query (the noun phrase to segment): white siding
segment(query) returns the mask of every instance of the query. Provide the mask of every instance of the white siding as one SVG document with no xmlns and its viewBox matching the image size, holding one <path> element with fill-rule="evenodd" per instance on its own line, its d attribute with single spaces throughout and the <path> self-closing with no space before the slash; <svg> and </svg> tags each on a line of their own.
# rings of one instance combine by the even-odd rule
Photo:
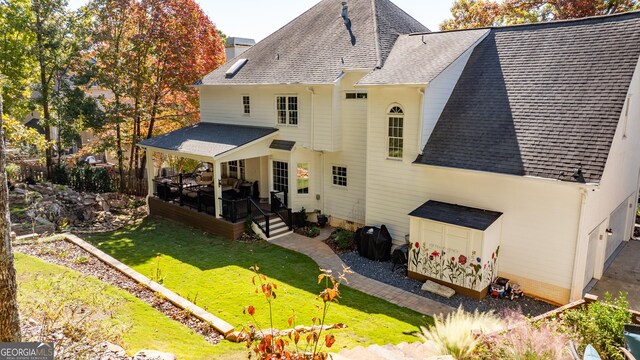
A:
<svg viewBox="0 0 640 360">
<path fill-rule="evenodd" d="M 409 232 L 409 218 L 407 214 L 425 202 L 431 199 L 502 212 L 502 241 L 500 249 L 500 271 L 532 279 L 566 289 L 570 288 L 581 195 L 575 186 L 549 181 L 494 174 L 433 167 L 410 164 L 416 159 L 418 136 L 410 131 L 405 131 L 405 148 L 403 162 L 386 159 L 386 136 L 387 126 L 386 111 L 389 104 L 399 102 L 405 109 L 405 128 L 414 129 L 419 127 L 419 95 L 415 88 L 381 89 L 369 89 L 369 103 L 367 172 L 366 225 L 387 225 L 396 243 L 401 243 Z"/>
<path fill-rule="evenodd" d="M 336 135 L 336 138 L 342 138 L 341 151 L 337 152 L 324 152 L 324 192 L 325 196 L 324 207 L 326 213 L 340 219 L 352 221 L 358 223 L 364 223 L 365 215 L 366 169 L 367 144 L 366 140 L 367 132 L 367 110 L 369 99 L 345 99 L 345 91 L 356 90 L 353 86 L 365 73 L 347 73 L 342 79 L 340 88 L 335 92 L 335 98 L 339 105 L 335 107 L 340 111 L 341 131 L 341 136 Z M 334 165 L 347 167 L 347 176 L 348 186 L 345 188 L 333 185 L 332 169 Z"/>
</svg>

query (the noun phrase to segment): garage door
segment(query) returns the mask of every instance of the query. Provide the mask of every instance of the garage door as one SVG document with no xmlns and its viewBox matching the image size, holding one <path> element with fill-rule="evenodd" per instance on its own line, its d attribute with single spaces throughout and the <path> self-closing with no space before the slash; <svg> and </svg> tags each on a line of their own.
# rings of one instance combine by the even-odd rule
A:
<svg viewBox="0 0 640 360">
<path fill-rule="evenodd" d="M 627 214 L 629 210 L 628 203 L 628 199 L 621 204 L 617 207 L 615 211 L 611 214 L 610 218 L 609 227 L 613 233 L 609 236 L 608 235 L 605 257 L 605 261 L 609 259 L 613 254 L 617 248 L 623 241 L 626 233 L 627 233 L 626 224 L 628 218 Z"/>
<path fill-rule="evenodd" d="M 585 272 L 584 281 L 585 288 L 594 277 L 596 261 L 596 256 L 600 231 L 600 227 L 598 227 L 592 231 L 589 236 L 589 241 Z"/>
</svg>

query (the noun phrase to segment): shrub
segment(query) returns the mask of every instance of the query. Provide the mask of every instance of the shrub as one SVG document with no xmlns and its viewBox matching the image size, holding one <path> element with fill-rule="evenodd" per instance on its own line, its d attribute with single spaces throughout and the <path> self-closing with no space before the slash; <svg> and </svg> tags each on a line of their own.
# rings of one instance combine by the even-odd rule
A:
<svg viewBox="0 0 640 360">
<path fill-rule="evenodd" d="M 567 348 L 568 338 L 560 332 L 557 322 L 547 322 L 537 325 L 532 323 L 520 313 L 514 312 L 508 312 L 504 314 L 506 326 L 511 328 L 505 332 L 487 336 L 485 339 L 486 350 L 482 352 L 482 359 L 531 360 L 546 360 L 567 359 L 571 358 Z"/>
<path fill-rule="evenodd" d="M 16 181 L 21 170 L 19 166 L 17 164 L 13 163 L 8 163 L 5 168 L 8 180 L 14 182 Z"/>
<path fill-rule="evenodd" d="M 472 313 L 465 312 L 461 306 L 456 312 L 448 314 L 446 318 L 442 317 L 438 317 L 434 318 L 434 325 L 427 327 L 421 327 L 417 336 L 427 342 L 431 342 L 434 347 L 435 353 L 432 355 L 451 355 L 456 359 L 462 360 L 472 358 L 481 342 L 476 333 L 488 333 L 498 331 L 503 329 L 503 325 L 499 318 L 492 312 L 485 313 L 481 313 L 477 310 Z"/>
<path fill-rule="evenodd" d="M 324 302 L 319 308 L 322 313 L 320 317 L 311 319 L 312 325 L 305 337 L 306 343 L 300 339 L 305 331 L 304 327 L 297 327 L 295 312 L 288 320 L 288 325 L 293 329 L 284 336 L 276 334 L 273 325 L 273 303 L 276 298 L 277 284 L 260 272 L 260 268 L 256 265 L 249 268 L 255 273 L 251 282 L 256 286 L 255 293 L 262 293 L 268 305 L 269 313 L 269 329 L 263 331 L 258 324 L 255 317 L 256 309 L 251 304 L 242 311 L 253 319 L 253 323 L 242 329 L 241 336 L 245 338 L 249 349 L 253 344 L 253 350 L 259 359 L 323 360 L 329 359 L 328 354 L 322 351 L 322 347 L 331 348 L 335 341 L 335 335 L 326 333 L 322 342 L 322 334 L 325 329 L 325 320 L 331 303 L 337 303 L 340 296 L 339 286 L 346 281 L 346 275 L 352 273 L 348 267 L 343 267 L 343 272 L 336 277 L 332 275 L 332 271 L 321 269 L 322 273 L 318 277 L 318 285 L 324 281 L 324 290 L 319 293 L 318 298 Z"/>
<path fill-rule="evenodd" d="M 337 248 L 342 250 L 344 249 L 348 249 L 353 248 L 354 243 L 353 240 L 353 232 L 350 231 L 342 228 L 338 228 L 336 232 L 335 238 L 336 240 L 336 244 Z"/>
<path fill-rule="evenodd" d="M 618 298 L 614 299 L 609 293 L 606 293 L 603 301 L 593 302 L 581 308 L 567 311 L 561 315 L 561 320 L 566 332 L 578 343 L 578 348 L 579 352 L 583 352 L 586 346 L 590 344 L 595 348 L 603 359 L 623 360 L 624 358 L 618 348 L 624 346 L 624 339 L 623 334 L 624 328 L 624 324 L 631 322 L 631 313 L 628 311 L 629 305 L 626 299 L 626 294 L 620 293 Z"/>
<path fill-rule="evenodd" d="M 311 227 L 308 232 L 308 236 L 313 238 L 319 236 L 320 232 L 320 230 L 319 228 L 314 226 L 315 227 Z"/>
</svg>

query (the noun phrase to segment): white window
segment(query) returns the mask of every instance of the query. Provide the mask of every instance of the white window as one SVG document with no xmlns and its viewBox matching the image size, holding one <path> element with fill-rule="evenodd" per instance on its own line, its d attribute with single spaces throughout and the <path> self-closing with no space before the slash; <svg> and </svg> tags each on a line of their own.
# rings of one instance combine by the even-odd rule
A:
<svg viewBox="0 0 640 360">
<path fill-rule="evenodd" d="M 298 163 L 296 171 L 297 171 L 297 194 L 309 194 L 309 163 Z"/>
<path fill-rule="evenodd" d="M 298 124 L 298 100 L 297 96 L 277 96 L 276 99 L 277 124 L 284 125 L 294 125 L 294 126 Z"/>
<path fill-rule="evenodd" d="M 280 161 L 273 161 L 273 187 L 274 191 L 288 192 L 288 181 L 289 177 L 288 168 L 288 163 Z"/>
<path fill-rule="evenodd" d="M 240 160 L 227 162 L 221 164 L 222 172 L 222 177 L 224 178 L 228 177 L 231 178 L 235 178 L 243 180 L 245 179 L 245 160 L 244 159 Z"/>
<path fill-rule="evenodd" d="M 368 94 L 365 92 L 348 92 L 345 94 L 345 98 L 348 99 L 366 99 L 368 98 Z"/>
<path fill-rule="evenodd" d="M 243 109 L 243 114 L 246 115 L 250 115 L 251 111 L 250 106 L 250 96 L 246 95 L 243 95 L 242 97 Z"/>
<path fill-rule="evenodd" d="M 342 166 L 333 166 L 332 171 L 332 181 L 333 185 L 345 187 L 347 187 L 347 168 Z"/>
<path fill-rule="evenodd" d="M 401 107 L 397 106 L 392 106 L 388 113 L 388 158 L 395 159 L 402 159 L 403 155 L 403 131 L 404 113 Z"/>
</svg>

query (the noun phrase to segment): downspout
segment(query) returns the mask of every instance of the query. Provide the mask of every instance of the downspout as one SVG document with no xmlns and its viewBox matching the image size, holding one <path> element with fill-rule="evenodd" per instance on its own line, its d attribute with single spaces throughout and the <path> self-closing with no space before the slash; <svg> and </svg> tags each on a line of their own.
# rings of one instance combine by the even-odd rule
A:
<svg viewBox="0 0 640 360">
<path fill-rule="evenodd" d="M 420 112 L 418 124 L 418 133 L 417 150 L 418 154 L 422 155 L 423 151 L 422 143 L 422 139 L 424 123 L 424 106 L 425 92 L 426 88 L 417 88 L 417 90 L 420 95 L 420 102 L 419 100 L 420 108 Z"/>
<path fill-rule="evenodd" d="M 587 189 L 585 188 L 581 188 L 579 189 L 581 200 L 580 213 L 579 218 L 574 261 L 573 272 L 570 295 L 570 301 L 576 301 L 582 298 L 582 293 L 584 286 L 584 266 L 580 265 L 586 265 L 583 260 L 586 260 L 586 253 L 587 249 L 584 247 L 588 246 L 588 242 L 582 241 L 584 236 L 583 224 L 584 220 L 584 211 L 586 203 Z M 578 270 L 582 269 L 582 271 Z"/>
<path fill-rule="evenodd" d="M 315 102 L 315 92 L 313 88 L 311 87 L 307 87 L 306 90 L 311 93 L 311 150 L 315 150 L 315 108 L 314 110 Z"/>
</svg>

